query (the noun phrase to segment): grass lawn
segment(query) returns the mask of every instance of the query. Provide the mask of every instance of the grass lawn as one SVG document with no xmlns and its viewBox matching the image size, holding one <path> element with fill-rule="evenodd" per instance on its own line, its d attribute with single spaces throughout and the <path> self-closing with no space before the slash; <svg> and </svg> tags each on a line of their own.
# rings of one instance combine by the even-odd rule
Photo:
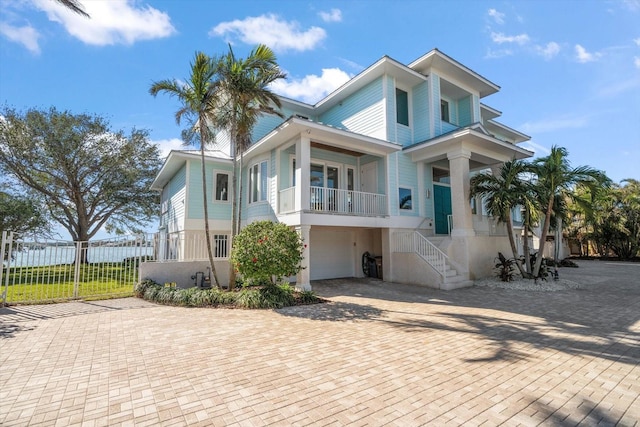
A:
<svg viewBox="0 0 640 427">
<path fill-rule="evenodd" d="M 77 289 L 77 294 L 74 294 L 76 269 L 74 265 L 62 265 L 38 267 L 19 267 L 11 270 L 8 279 L 9 286 L 5 287 L 6 281 L 6 270 L 3 274 L 1 286 L 2 291 L 7 290 L 6 303 L 28 303 L 61 300 L 76 298 L 85 299 L 97 299 L 113 297 L 121 297 L 133 295 L 134 282 L 136 278 L 137 265 L 130 263 L 97 263 L 95 264 L 81 265 L 78 270 Z"/>
</svg>

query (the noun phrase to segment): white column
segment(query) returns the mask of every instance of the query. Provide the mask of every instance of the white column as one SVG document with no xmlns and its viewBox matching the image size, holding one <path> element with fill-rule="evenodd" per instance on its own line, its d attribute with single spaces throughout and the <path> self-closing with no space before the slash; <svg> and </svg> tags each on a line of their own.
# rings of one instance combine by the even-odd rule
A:
<svg viewBox="0 0 640 427">
<path fill-rule="evenodd" d="M 469 200 L 470 189 L 469 162 L 471 155 L 470 151 L 461 148 L 446 154 L 449 161 L 450 168 L 451 196 L 453 223 L 452 236 L 474 236 L 473 224 L 471 210 Z"/>
<path fill-rule="evenodd" d="M 295 211 L 300 212 L 304 210 L 308 210 L 310 205 L 309 201 L 310 197 L 310 138 L 302 136 L 296 143 L 296 171 L 295 169 L 296 185 L 294 190 L 295 196 Z"/>
<path fill-rule="evenodd" d="M 307 225 L 302 225 L 295 228 L 302 238 L 304 246 L 303 253 L 303 259 L 301 263 L 302 269 L 298 273 L 296 279 L 296 289 L 307 291 L 311 290 L 310 279 L 310 232 L 311 226 Z"/>
</svg>

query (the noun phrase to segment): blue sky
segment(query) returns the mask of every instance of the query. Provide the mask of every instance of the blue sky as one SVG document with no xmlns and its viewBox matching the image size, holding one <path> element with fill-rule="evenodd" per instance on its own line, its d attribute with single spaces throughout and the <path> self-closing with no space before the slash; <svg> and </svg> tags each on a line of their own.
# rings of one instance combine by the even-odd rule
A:
<svg viewBox="0 0 640 427">
<path fill-rule="evenodd" d="M 406 65 L 435 47 L 502 87 L 500 92 L 481 101 L 503 113 L 499 121 L 533 137 L 525 146 L 543 157 L 553 144 L 567 147 L 573 165 L 589 165 L 605 171 L 614 181 L 640 177 L 640 0 L 582 1 L 326 1 L 80 0 L 91 19 L 72 14 L 51 0 L 0 0 L 0 103 L 19 108 L 54 106 L 77 113 L 95 113 L 108 118 L 115 129 L 145 128 L 162 149 L 180 148 L 180 129 L 174 122 L 177 101 L 161 94 L 155 99 L 147 93 L 151 83 L 164 78 L 186 78 L 190 61 L 197 49 L 210 54 L 224 54 L 231 43 L 237 55 L 243 56 L 260 41 L 272 47 L 289 78 L 274 91 L 302 101 L 315 102 L 386 54 Z"/>
</svg>

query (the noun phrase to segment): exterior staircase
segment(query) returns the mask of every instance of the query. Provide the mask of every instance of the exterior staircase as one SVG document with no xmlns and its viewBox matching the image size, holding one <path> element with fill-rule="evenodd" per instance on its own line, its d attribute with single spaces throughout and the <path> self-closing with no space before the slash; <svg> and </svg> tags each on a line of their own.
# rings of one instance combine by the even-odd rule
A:
<svg viewBox="0 0 640 427">
<path fill-rule="evenodd" d="M 458 271 L 449 258 L 439 247 L 447 241 L 448 237 L 433 237 L 427 238 L 418 232 L 415 231 L 411 232 L 398 232 L 394 233 L 394 252 L 399 253 L 413 253 L 423 260 L 425 264 L 434 270 L 439 274 L 440 278 L 439 289 L 453 289 L 461 287 L 469 286 L 470 282 L 467 274 L 463 274 Z"/>
</svg>

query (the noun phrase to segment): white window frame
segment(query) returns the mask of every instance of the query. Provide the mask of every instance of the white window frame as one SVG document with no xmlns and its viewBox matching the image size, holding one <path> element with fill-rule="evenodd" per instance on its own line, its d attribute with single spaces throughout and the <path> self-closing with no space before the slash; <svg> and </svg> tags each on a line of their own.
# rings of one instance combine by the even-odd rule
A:
<svg viewBox="0 0 640 427">
<path fill-rule="evenodd" d="M 414 203 L 415 201 L 413 195 L 414 195 L 414 191 L 413 187 L 403 186 L 398 186 L 398 197 L 399 195 L 398 204 L 398 208 L 400 212 L 413 212 L 414 210 Z M 402 208 L 400 204 L 401 199 L 400 194 L 401 189 L 402 190 L 409 190 L 411 198 L 411 207 L 410 209 Z"/>
<path fill-rule="evenodd" d="M 213 170 L 213 199 L 215 202 L 226 203 L 230 203 L 230 198 L 229 189 L 231 181 L 231 176 L 230 172 L 222 170 Z M 226 200 L 217 199 L 217 175 L 227 175 L 227 189 Z"/>
<path fill-rule="evenodd" d="M 252 164 L 248 169 L 248 179 L 249 183 L 248 188 L 248 198 L 249 204 L 269 203 L 269 163 L 268 159 L 261 159 Z M 258 195 L 257 200 L 253 200 L 253 187 L 254 182 L 252 178 L 253 169 L 258 165 L 258 178 L 256 181 L 258 184 Z M 262 185 L 261 185 L 263 178 L 265 181 L 265 194 L 262 194 Z M 262 169 L 261 165 L 266 163 L 265 172 L 265 177 L 262 176 Z"/>
</svg>

